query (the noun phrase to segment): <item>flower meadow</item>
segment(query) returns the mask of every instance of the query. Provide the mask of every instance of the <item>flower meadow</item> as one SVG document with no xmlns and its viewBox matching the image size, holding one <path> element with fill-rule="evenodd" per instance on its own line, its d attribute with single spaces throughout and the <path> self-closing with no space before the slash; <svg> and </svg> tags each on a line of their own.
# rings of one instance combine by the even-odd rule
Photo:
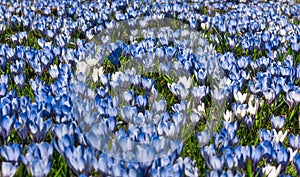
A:
<svg viewBox="0 0 300 177">
<path fill-rule="evenodd" d="M 153 176 L 209 176 L 213 177 L 246 176 L 250 177 L 263 176 L 273 177 L 280 176 L 300 176 L 300 34 L 300 2 L 283 0 L 270 1 L 262 0 L 195 0 L 189 1 L 143 0 L 90 1 L 28 0 L 0 0 L 0 65 L 0 148 L 1 176 L 126 176 L 130 177 Z"/>
</svg>

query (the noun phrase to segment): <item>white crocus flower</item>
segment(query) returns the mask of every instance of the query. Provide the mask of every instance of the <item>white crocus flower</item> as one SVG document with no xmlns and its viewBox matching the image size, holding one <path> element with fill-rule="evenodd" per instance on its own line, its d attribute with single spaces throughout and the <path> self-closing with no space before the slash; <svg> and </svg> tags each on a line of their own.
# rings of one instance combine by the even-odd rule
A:
<svg viewBox="0 0 300 177">
<path fill-rule="evenodd" d="M 185 89 L 189 89 L 191 87 L 192 83 L 192 78 L 190 77 L 186 78 L 188 77 L 184 76 L 183 77 L 179 77 L 178 83 L 182 83 L 184 85 Z"/>
<path fill-rule="evenodd" d="M 51 77 L 56 78 L 58 78 L 59 72 L 58 66 L 56 64 L 52 64 L 50 67 L 50 69 L 49 74 L 50 72 Z"/>
<path fill-rule="evenodd" d="M 233 113 L 231 112 L 233 111 L 226 110 L 226 113 L 223 113 L 225 121 L 228 122 L 232 122 L 234 117 Z"/>
<path fill-rule="evenodd" d="M 287 129 L 284 133 L 281 131 L 281 130 L 277 132 L 275 129 L 272 129 L 272 130 L 274 134 L 274 140 L 276 143 L 283 142 L 286 137 L 287 137 L 288 131 Z"/>
<path fill-rule="evenodd" d="M 94 66 L 100 61 L 98 59 L 92 58 L 90 57 L 86 59 L 86 63 L 90 66 Z"/>
<path fill-rule="evenodd" d="M 242 94 L 239 90 L 235 95 L 234 93 L 234 96 L 235 100 L 242 103 L 242 104 L 246 101 L 247 93 Z"/>
<path fill-rule="evenodd" d="M 254 95 L 250 95 L 250 97 L 248 103 L 248 108 L 247 112 L 254 116 L 255 116 L 258 110 L 259 106 L 259 99 L 256 98 L 255 101 L 255 105 L 252 104 L 254 97 Z"/>
<path fill-rule="evenodd" d="M 94 82 L 98 81 L 99 76 L 102 76 L 104 72 L 103 69 L 103 67 L 98 67 L 100 68 L 95 68 L 93 69 L 92 78 Z"/>
<path fill-rule="evenodd" d="M 114 73 L 111 75 L 111 80 L 114 81 L 118 81 L 120 78 L 121 80 L 121 78 L 123 74 L 122 72 L 118 71 Z"/>
<path fill-rule="evenodd" d="M 280 173 L 281 167 L 281 163 L 276 169 L 276 166 L 273 166 L 269 164 L 267 164 L 264 168 L 263 166 L 263 170 L 262 168 L 264 174 L 268 176 L 266 177 L 278 177 Z"/>
<path fill-rule="evenodd" d="M 88 64 L 84 61 L 79 61 L 77 64 L 76 68 L 77 70 L 77 74 L 81 73 L 85 75 L 87 75 L 87 73 L 86 73 L 88 69 Z"/>
<path fill-rule="evenodd" d="M 201 102 L 197 107 L 197 109 L 194 108 L 193 111 L 197 113 L 202 117 L 204 117 L 206 115 L 205 112 L 205 106 L 203 102 Z"/>
<path fill-rule="evenodd" d="M 288 147 L 287 149 L 290 153 L 290 157 L 289 161 L 292 162 L 293 162 L 294 158 L 298 151 L 298 150 L 297 148 L 294 152 L 292 148 Z"/>
</svg>

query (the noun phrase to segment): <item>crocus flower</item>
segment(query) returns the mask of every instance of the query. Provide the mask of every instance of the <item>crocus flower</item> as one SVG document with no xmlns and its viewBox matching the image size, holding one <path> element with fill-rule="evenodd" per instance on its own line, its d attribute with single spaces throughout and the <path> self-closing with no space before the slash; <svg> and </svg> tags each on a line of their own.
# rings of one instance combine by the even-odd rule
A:
<svg viewBox="0 0 300 177">
<path fill-rule="evenodd" d="M 234 117 L 233 113 L 231 112 L 233 111 L 226 110 L 226 113 L 223 113 L 224 118 L 226 122 L 232 122 Z"/>
<path fill-rule="evenodd" d="M 264 168 L 263 166 L 263 173 L 269 177 L 278 177 L 280 173 L 281 167 L 281 165 L 278 166 L 278 167 L 270 165 L 271 164 L 267 164 Z"/>
<path fill-rule="evenodd" d="M 271 123 L 272 127 L 276 129 L 277 131 L 282 129 L 285 124 L 286 120 L 285 121 L 285 117 L 277 116 L 276 117 L 273 115 L 271 115 Z"/>
<path fill-rule="evenodd" d="M 197 131 L 197 140 L 201 147 L 202 147 L 206 146 L 209 142 L 211 137 L 210 136 L 210 131 L 206 130 L 205 131 L 198 133 Z"/>
<path fill-rule="evenodd" d="M 281 131 L 277 131 L 274 129 L 272 129 L 272 131 L 274 134 L 274 140 L 276 143 L 283 142 L 286 137 L 288 133 L 288 131 L 287 129 L 284 133 L 280 130 Z"/>
<path fill-rule="evenodd" d="M 18 144 L 7 144 L 9 145 L 0 147 L 0 152 L 2 157 L 5 161 L 13 163 L 13 164 L 17 164 L 17 166 L 20 162 L 20 157 L 22 154 L 22 146 Z"/>
<path fill-rule="evenodd" d="M 11 116 L 11 117 L 6 115 L 0 118 L 0 134 L 7 142 L 7 139 L 11 132 L 15 121 L 15 116 Z"/>
<path fill-rule="evenodd" d="M 296 168 L 297 172 L 298 177 L 300 174 L 300 157 L 299 153 L 297 153 L 294 158 L 293 163 Z"/>
<path fill-rule="evenodd" d="M 236 101 L 242 103 L 242 104 L 246 101 L 247 93 L 242 94 L 242 93 L 238 91 L 235 95 L 234 93 L 234 97 Z"/>
<path fill-rule="evenodd" d="M 18 168 L 18 165 L 13 165 L 13 163 L 9 162 L 2 162 L 1 165 L 1 173 L 3 177 L 10 177 L 14 176 L 14 175 L 16 172 Z"/>
<path fill-rule="evenodd" d="M 22 160 L 25 165 L 27 168 L 28 173 L 33 175 L 34 176 L 47 176 L 51 169 L 51 167 L 52 163 L 50 159 L 53 153 L 53 146 L 54 145 L 43 142 L 44 143 L 36 144 L 31 144 L 27 146 L 26 155 L 24 156 L 22 156 Z"/>
<path fill-rule="evenodd" d="M 300 148 L 300 139 L 299 135 L 296 135 L 296 136 L 292 133 L 290 134 L 288 140 L 289 138 L 289 143 L 293 150 L 296 150 Z"/>
</svg>

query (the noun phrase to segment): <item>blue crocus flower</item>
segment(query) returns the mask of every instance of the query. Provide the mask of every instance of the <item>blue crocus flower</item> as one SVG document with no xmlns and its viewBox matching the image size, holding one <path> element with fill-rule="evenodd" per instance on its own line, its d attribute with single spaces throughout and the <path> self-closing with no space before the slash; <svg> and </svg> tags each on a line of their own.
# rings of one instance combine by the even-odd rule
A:
<svg viewBox="0 0 300 177">
<path fill-rule="evenodd" d="M 136 107 L 132 106 L 125 106 L 121 108 L 120 107 L 120 111 L 121 115 L 126 122 L 131 122 L 135 120 L 133 119 L 137 116 L 138 112 L 138 109 Z"/>
<path fill-rule="evenodd" d="M 120 66 L 121 65 L 120 61 L 121 53 L 121 49 L 122 48 L 118 47 L 117 48 L 112 51 L 112 52 L 108 57 L 109 61 L 114 65 L 116 66 Z"/>
<path fill-rule="evenodd" d="M 19 89 L 22 91 L 22 87 L 25 85 L 26 79 L 26 78 L 25 74 L 18 74 L 20 75 L 16 75 L 14 78 L 14 80 Z"/>
<path fill-rule="evenodd" d="M 67 134 L 63 135 L 60 139 L 59 137 L 58 140 L 54 141 L 54 146 L 57 151 L 64 156 L 65 156 L 65 148 L 70 146 L 74 146 L 75 144 L 75 137 L 72 135 L 68 135 Z"/>
<path fill-rule="evenodd" d="M 295 136 L 292 132 L 291 135 L 290 133 L 288 140 L 289 138 L 289 143 L 292 148 L 294 151 L 300 148 L 300 136 L 298 135 Z"/>
<path fill-rule="evenodd" d="M 207 72 L 203 69 L 199 69 L 199 70 L 197 73 L 195 70 L 195 74 L 196 78 L 198 81 L 200 85 L 204 85 L 205 80 L 207 77 Z"/>
<path fill-rule="evenodd" d="M 0 134 L 5 140 L 6 142 L 7 140 L 7 139 L 11 132 L 16 118 L 16 116 L 14 115 L 10 117 L 10 116 L 5 115 L 5 116 L 0 117 Z"/>
<path fill-rule="evenodd" d="M 89 148 L 85 149 L 84 146 L 81 145 L 77 147 L 72 146 L 68 147 L 66 147 L 65 152 L 66 161 L 71 168 L 77 175 L 83 174 L 89 175 L 91 171 L 93 158 L 94 158 L 92 149 Z"/>
<path fill-rule="evenodd" d="M 19 111 L 20 105 L 19 98 L 12 98 L 11 105 L 12 114 L 13 113 L 17 113 L 18 109 Z"/>
<path fill-rule="evenodd" d="M 171 59 L 176 55 L 177 49 L 173 47 L 165 47 L 164 49 L 166 52 L 166 56 L 170 59 Z"/>
<path fill-rule="evenodd" d="M 1 110 L 2 112 L 2 116 L 11 116 L 12 115 L 11 102 L 10 100 L 6 102 L 4 101 L 2 101 L 2 104 L 4 104 Z"/>
<path fill-rule="evenodd" d="M 194 87 L 192 89 L 192 93 L 195 99 L 195 101 L 199 102 L 204 100 L 205 96 L 209 93 L 209 88 L 207 86 L 203 85 L 204 86 L 200 86 Z"/>
<path fill-rule="evenodd" d="M 228 134 L 227 136 L 227 131 L 226 129 L 222 129 L 224 130 L 219 134 L 215 133 L 214 138 L 215 136 L 214 140 L 214 144 L 216 148 L 221 148 L 225 147 L 229 145 Z"/>
<path fill-rule="evenodd" d="M 298 54 L 300 49 L 300 44 L 298 43 L 293 43 L 293 41 L 290 45 L 292 49 L 295 54 Z"/>
<path fill-rule="evenodd" d="M 20 74 L 24 72 L 25 64 L 26 64 L 24 59 L 19 59 L 21 60 L 15 60 L 14 64 L 10 66 L 10 69 L 11 73 L 16 74 Z"/>
<path fill-rule="evenodd" d="M 237 62 L 238 65 L 240 69 L 242 69 L 246 70 L 247 69 L 250 62 L 248 61 L 251 60 L 247 57 L 240 57 Z"/>
<path fill-rule="evenodd" d="M 294 158 L 293 163 L 296 168 L 297 172 L 298 177 L 300 174 L 300 157 L 299 153 L 297 153 Z"/>
<path fill-rule="evenodd" d="M 275 92 L 272 88 L 268 88 L 268 89 L 263 91 L 263 94 L 265 98 L 268 102 L 269 107 L 270 106 L 272 102 L 275 98 Z"/>
<path fill-rule="evenodd" d="M 225 165 L 228 169 L 232 169 L 236 164 L 235 163 L 235 158 L 234 160 L 235 156 L 234 158 L 233 154 L 228 154 L 223 158 L 227 160 L 225 160 Z"/>
<path fill-rule="evenodd" d="M 31 144 L 27 146 L 26 150 L 26 154 L 25 156 L 21 156 L 23 162 L 26 167 L 27 165 L 27 171 L 28 173 L 38 177 L 43 176 L 47 176 L 51 169 L 52 163 L 50 159 L 52 157 L 53 151 L 53 145 L 45 142 L 38 144 Z"/>
<path fill-rule="evenodd" d="M 0 147 L 0 152 L 2 157 L 5 161 L 10 162 L 14 164 L 17 164 L 18 166 L 20 159 L 21 154 L 22 156 L 22 146 L 18 144 L 14 143 L 15 144 L 9 144 L 6 146 L 4 146 Z"/>
<path fill-rule="evenodd" d="M 289 150 L 282 146 L 280 146 L 279 150 L 274 150 L 276 151 L 277 159 L 277 163 L 282 165 L 282 169 L 286 169 L 287 166 L 289 162 L 290 158 L 290 152 Z"/>
<path fill-rule="evenodd" d="M 201 147 L 203 146 L 203 147 L 207 145 L 209 142 L 211 138 L 210 135 L 210 131 L 206 130 L 204 131 L 199 133 L 197 132 L 196 136 L 197 140 Z"/>
<path fill-rule="evenodd" d="M 147 105 L 148 100 L 146 95 L 138 95 L 136 98 L 136 102 L 138 107 L 142 109 L 145 109 Z"/>
<path fill-rule="evenodd" d="M 278 131 L 282 129 L 285 124 L 286 120 L 285 117 L 280 116 L 276 116 L 276 117 L 273 115 L 271 115 L 271 123 L 272 127 Z"/>
<path fill-rule="evenodd" d="M 155 83 L 155 80 L 153 79 L 146 78 L 142 78 L 142 85 L 147 92 L 151 91 L 151 89 Z"/>
<path fill-rule="evenodd" d="M 259 137 L 261 141 L 261 142 L 268 141 L 272 141 L 274 137 L 273 132 L 272 134 L 270 130 L 263 129 L 259 131 Z"/>
<path fill-rule="evenodd" d="M 245 116 L 243 119 L 243 123 L 244 122 L 248 129 L 248 130 L 252 130 L 255 118 L 254 120 L 253 116 L 247 115 L 249 116 Z"/>
<path fill-rule="evenodd" d="M 52 119 L 50 118 L 45 121 L 44 121 L 42 117 L 40 117 L 36 111 L 37 110 L 31 110 L 31 111 L 28 118 L 28 127 L 31 133 L 32 138 L 35 142 L 39 142 L 43 141 L 46 136 L 52 125 Z"/>
<path fill-rule="evenodd" d="M 108 142 L 109 141 L 107 135 L 108 137 L 109 130 L 107 129 L 111 127 L 108 126 L 110 126 L 114 127 L 115 125 L 110 125 L 110 121 L 105 122 L 107 123 L 102 122 L 99 124 L 93 124 L 90 131 L 85 134 L 84 137 L 87 144 L 91 147 L 98 150 L 103 150 L 103 146 L 105 146 L 106 142 Z M 111 124 L 115 123 L 113 122 L 111 122 Z M 111 129 L 113 129 L 112 127 Z"/>
<path fill-rule="evenodd" d="M 264 150 L 262 146 L 260 145 L 259 144 L 256 148 L 252 146 L 251 147 L 252 150 L 251 151 L 252 167 L 253 169 L 257 168 L 257 164 L 258 164 L 262 157 L 264 152 L 263 150 Z"/>
<path fill-rule="evenodd" d="M 134 105 L 135 101 L 135 94 L 133 90 L 128 90 L 130 91 L 126 91 L 122 92 L 122 94 L 121 98 L 116 98 L 118 99 L 122 99 L 120 100 L 122 101 L 118 100 L 119 103 L 119 101 L 123 104 L 124 104 L 123 102 L 124 100 L 126 104 L 130 105 Z M 100 94 L 104 95 L 100 97 L 104 97 L 106 93 L 105 92 L 103 88 L 100 89 L 102 89 L 100 93 Z M 99 97 L 97 94 L 96 99 L 97 99 L 96 102 L 98 104 L 97 102 L 100 102 L 98 101 Z"/>
<path fill-rule="evenodd" d="M 3 70 L 1 71 L 5 71 L 7 64 L 7 59 L 5 57 L 1 56 L 0 59 L 0 68 Z"/>
<path fill-rule="evenodd" d="M 16 50 L 12 48 L 8 47 L 6 49 L 6 58 L 10 60 L 14 59 L 16 55 Z"/>
<path fill-rule="evenodd" d="M 293 90 L 288 91 L 288 93 L 286 95 L 286 101 L 290 108 L 291 108 L 297 105 L 298 102 L 299 104 L 300 100 L 300 88 L 296 86 L 295 86 Z"/>
<path fill-rule="evenodd" d="M 178 84 L 174 84 L 176 83 L 169 84 L 168 82 L 168 87 L 172 93 L 176 95 L 178 98 L 178 99 L 182 100 L 180 99 L 185 99 L 188 95 L 188 90 L 186 90 L 186 89 L 182 83 L 181 82 Z"/>
<path fill-rule="evenodd" d="M 2 97 L 6 95 L 8 91 L 7 84 L 3 83 L 0 85 L 0 97 Z"/>
<path fill-rule="evenodd" d="M 210 157 L 209 160 L 209 165 L 210 169 L 218 171 L 222 171 L 224 166 L 224 159 L 218 155 L 214 155 Z"/>
</svg>

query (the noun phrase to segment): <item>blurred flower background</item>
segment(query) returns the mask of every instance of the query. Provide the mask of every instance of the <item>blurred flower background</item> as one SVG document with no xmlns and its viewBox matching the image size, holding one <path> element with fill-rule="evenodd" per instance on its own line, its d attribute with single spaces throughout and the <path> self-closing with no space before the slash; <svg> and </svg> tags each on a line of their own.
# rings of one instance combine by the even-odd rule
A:
<svg viewBox="0 0 300 177">
<path fill-rule="evenodd" d="M 99 1 L 17 0 L 8 1 L 0 0 L 0 150 L 1 176 L 163 176 L 300 176 L 300 139 L 299 135 L 300 125 L 300 1 L 276 0 L 272 1 L 260 0 L 239 0 L 235 1 L 221 0 L 166 1 L 136 0 Z M 101 34 L 109 34 L 121 22 L 142 18 L 139 26 L 146 26 L 150 19 L 172 19 L 188 26 L 191 30 L 164 28 L 157 32 L 150 30 L 140 32 L 130 28 L 129 40 L 113 39 Z M 214 129 L 206 129 L 213 118 L 220 120 Z M 130 67 L 141 67 L 147 70 L 142 73 Z M 191 122 L 193 127 L 187 131 L 183 128 Z M 105 50 L 99 43 L 108 44 Z M 213 87 L 215 82 L 223 87 Z M 113 92 L 118 90 L 119 98 Z M 218 63 L 212 67 L 208 63 Z M 125 65 L 130 69 L 122 70 Z M 217 71 L 212 75 L 213 68 Z"/>
</svg>

